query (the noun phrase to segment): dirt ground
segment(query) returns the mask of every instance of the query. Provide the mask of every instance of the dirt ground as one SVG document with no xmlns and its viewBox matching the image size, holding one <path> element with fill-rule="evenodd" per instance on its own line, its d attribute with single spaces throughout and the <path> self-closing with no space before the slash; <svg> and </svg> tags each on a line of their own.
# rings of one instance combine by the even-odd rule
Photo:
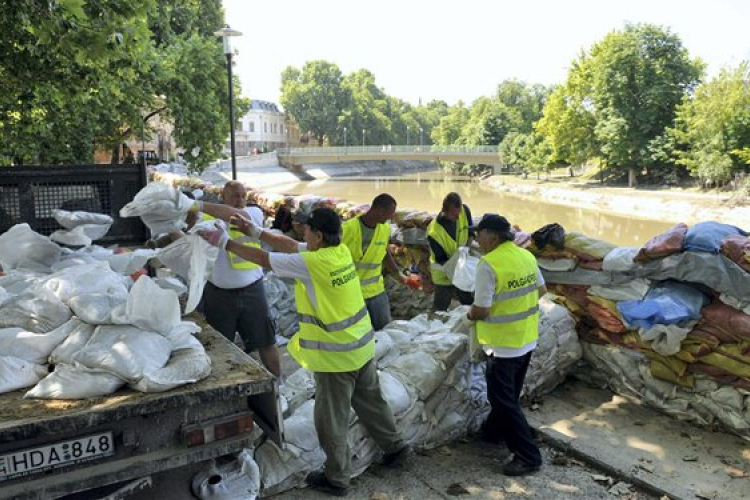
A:
<svg viewBox="0 0 750 500">
<path fill-rule="evenodd" d="M 510 478 L 502 475 L 501 469 L 507 458 L 507 451 L 473 439 L 464 439 L 456 443 L 423 453 L 415 453 L 403 469 L 395 471 L 374 465 L 362 475 L 354 480 L 347 499 L 367 500 L 451 499 L 456 498 L 502 500 L 530 498 L 546 500 L 561 499 L 590 499 L 615 498 L 626 500 L 647 500 L 660 498 L 636 489 L 588 466 L 577 460 L 566 456 L 546 446 L 542 450 L 545 464 L 539 472 L 533 475 L 519 478 Z M 313 500 L 333 497 L 307 489 L 295 489 L 269 498 L 276 500 Z"/>
</svg>

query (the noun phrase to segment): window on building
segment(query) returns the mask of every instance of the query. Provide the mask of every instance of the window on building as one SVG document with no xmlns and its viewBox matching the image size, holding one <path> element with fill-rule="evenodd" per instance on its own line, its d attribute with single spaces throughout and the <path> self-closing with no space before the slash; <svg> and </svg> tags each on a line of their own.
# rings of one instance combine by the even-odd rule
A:
<svg viewBox="0 0 750 500">
<path fill-rule="evenodd" d="M 255 123 L 251 121 L 252 122 L 249 122 L 248 132 L 255 132 Z"/>
<path fill-rule="evenodd" d="M 264 130 L 264 133 L 268 133 L 268 123 L 266 123 L 268 122 L 264 123 L 264 128 L 263 126 Z"/>
</svg>

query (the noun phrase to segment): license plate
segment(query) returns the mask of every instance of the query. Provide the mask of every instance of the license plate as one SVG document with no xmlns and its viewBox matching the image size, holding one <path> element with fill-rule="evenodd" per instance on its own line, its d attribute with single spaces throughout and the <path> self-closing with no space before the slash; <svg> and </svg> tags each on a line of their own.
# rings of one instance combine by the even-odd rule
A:
<svg viewBox="0 0 750 500">
<path fill-rule="evenodd" d="M 114 455 L 114 443 L 111 431 L 99 434 L 91 435 L 40 447 L 24 449 L 0 456 L 0 482 L 61 467 L 80 463 L 99 458 Z"/>
</svg>

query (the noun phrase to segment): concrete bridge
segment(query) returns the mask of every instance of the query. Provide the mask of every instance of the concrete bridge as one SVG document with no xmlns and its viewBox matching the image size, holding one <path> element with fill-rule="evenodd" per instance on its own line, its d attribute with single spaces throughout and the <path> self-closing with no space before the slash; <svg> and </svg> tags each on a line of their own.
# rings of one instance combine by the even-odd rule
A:
<svg viewBox="0 0 750 500">
<path fill-rule="evenodd" d="M 440 161 L 494 165 L 501 165 L 497 146 L 442 146 L 430 145 L 420 146 L 387 145 L 383 146 L 318 147 L 302 148 L 282 148 L 276 150 L 279 163 L 284 166 L 291 169 L 298 169 L 302 165 L 359 161 L 386 160 L 396 161 L 401 160 L 417 160 Z"/>
</svg>

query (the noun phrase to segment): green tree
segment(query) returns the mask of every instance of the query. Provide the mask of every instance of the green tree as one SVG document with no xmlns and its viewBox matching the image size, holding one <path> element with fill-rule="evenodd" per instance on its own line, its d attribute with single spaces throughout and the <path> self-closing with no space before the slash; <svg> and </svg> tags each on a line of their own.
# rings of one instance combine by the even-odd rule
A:
<svg viewBox="0 0 750 500">
<path fill-rule="evenodd" d="M 438 125 L 433 130 L 431 135 L 434 142 L 440 145 L 457 145 L 464 144 L 463 130 L 470 118 L 470 111 L 466 107 L 462 101 L 458 101 L 455 105 L 450 107 L 447 114 L 441 118 Z"/>
<path fill-rule="evenodd" d="M 653 159 L 649 153 L 650 144 L 664 133 L 665 128 L 673 124 L 677 105 L 682 101 L 683 96 L 694 88 L 702 74 L 703 66 L 700 61 L 690 59 L 678 36 L 663 28 L 648 24 L 626 25 L 624 30 L 610 33 L 591 49 L 591 88 L 596 117 L 595 134 L 599 142 L 602 157 L 610 167 L 625 169 L 629 172 L 629 185 L 634 185 L 637 173 L 643 168 L 653 166 Z"/>
<path fill-rule="evenodd" d="M 321 147 L 324 143 L 325 139 L 336 135 L 339 124 L 339 117 L 351 103 L 351 93 L 343 84 L 343 76 L 337 65 L 321 60 L 306 62 L 302 70 L 289 66 L 282 73 L 282 85 L 280 101 L 286 112 L 290 114 L 298 124 L 301 131 L 312 133 Z"/>
<path fill-rule="evenodd" d="M 675 129 L 670 131 L 679 144 L 686 146 L 676 151 L 677 163 L 685 166 L 705 184 L 723 184 L 731 180 L 735 172 L 748 171 L 750 144 L 750 92 L 747 87 L 750 80 L 750 65 L 746 61 L 733 69 L 725 68 L 713 79 L 697 87 L 694 97 L 685 100 L 678 109 Z"/>
</svg>

